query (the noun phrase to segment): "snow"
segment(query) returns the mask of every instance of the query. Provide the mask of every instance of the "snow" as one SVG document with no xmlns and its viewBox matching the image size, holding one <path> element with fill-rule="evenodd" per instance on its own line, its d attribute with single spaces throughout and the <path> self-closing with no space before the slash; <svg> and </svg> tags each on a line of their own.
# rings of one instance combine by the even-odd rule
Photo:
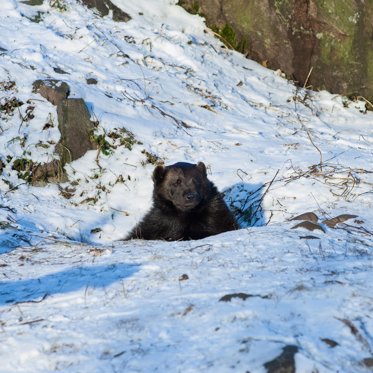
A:
<svg viewBox="0 0 373 373">
<path fill-rule="evenodd" d="M 0 342 L 1 372 L 266 372 L 265 364 L 280 355 L 285 346 L 298 346 L 295 361 L 297 372 L 367 372 L 364 359 L 372 358 L 373 342 L 372 303 L 373 191 L 373 115 L 360 103 L 326 92 L 313 92 L 297 88 L 279 74 L 224 48 L 198 16 L 189 15 L 173 1 L 163 0 L 112 1 L 133 18 L 127 23 L 114 23 L 110 16 L 102 18 L 75 1 L 66 0 L 67 11 L 59 11 L 47 1 L 37 7 L 13 0 L 2 0 L 0 20 L 0 106 L 13 97 L 25 103 L 9 115 L 0 110 L 0 156 L 5 166 L 0 178 Z M 230 208 L 240 209 L 241 229 L 195 242 L 120 241 L 150 207 L 152 187 L 151 176 L 154 164 L 148 163 L 144 150 L 168 164 L 180 161 L 207 163 L 209 177 L 224 194 Z M 107 137 L 113 147 L 108 156 L 93 150 L 67 166 L 70 181 L 59 186 L 75 190 L 69 200 L 63 197 L 55 183 L 42 187 L 29 186 L 12 168 L 12 159 L 25 158 L 44 163 L 56 158 L 54 147 L 59 138 L 56 108 L 31 89 L 33 81 L 52 77 L 69 83 L 72 97 L 83 97 L 101 134 L 132 132 L 137 142 L 130 149 Z M 321 230 L 291 229 L 299 222 L 288 219 L 308 211 L 315 212 L 320 221 L 343 214 L 358 215 L 332 228 L 320 222 Z M 223 296 L 244 293 L 245 299 L 235 296 L 229 302 L 219 301 Z M 22 122 L 28 106 L 32 106 L 33 118 Z M 97 85 L 87 85 L 86 78 L 97 78 Z M 1 83 L 13 81 L 15 85 L 9 88 Z M 335 341 L 334 348 L 324 340 Z M 56 67 L 68 74 L 56 73 Z M 31 21 L 39 14 L 40 22 Z"/>
</svg>

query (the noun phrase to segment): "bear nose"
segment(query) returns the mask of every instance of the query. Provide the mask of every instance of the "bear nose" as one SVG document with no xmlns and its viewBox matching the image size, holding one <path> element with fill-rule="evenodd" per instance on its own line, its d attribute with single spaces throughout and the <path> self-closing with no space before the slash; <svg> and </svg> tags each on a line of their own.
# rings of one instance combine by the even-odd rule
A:
<svg viewBox="0 0 373 373">
<path fill-rule="evenodd" d="M 185 196 L 186 200 L 188 200 L 189 201 L 194 199 L 196 197 L 197 193 L 193 192 L 188 192 L 188 194 L 187 192 Z"/>
</svg>

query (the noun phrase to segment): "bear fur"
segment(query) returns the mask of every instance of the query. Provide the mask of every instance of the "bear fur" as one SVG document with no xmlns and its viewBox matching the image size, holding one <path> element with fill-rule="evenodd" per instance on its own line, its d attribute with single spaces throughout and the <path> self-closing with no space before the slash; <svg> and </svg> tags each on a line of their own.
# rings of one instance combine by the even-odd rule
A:
<svg viewBox="0 0 373 373">
<path fill-rule="evenodd" d="M 153 206 L 140 223 L 135 226 L 125 239 L 165 240 L 169 241 L 198 239 L 237 229 L 235 220 L 214 184 L 208 179 L 205 164 L 201 162 L 194 164 L 181 162 L 168 166 L 157 166 L 154 170 L 152 178 L 154 183 L 153 198 Z"/>
</svg>

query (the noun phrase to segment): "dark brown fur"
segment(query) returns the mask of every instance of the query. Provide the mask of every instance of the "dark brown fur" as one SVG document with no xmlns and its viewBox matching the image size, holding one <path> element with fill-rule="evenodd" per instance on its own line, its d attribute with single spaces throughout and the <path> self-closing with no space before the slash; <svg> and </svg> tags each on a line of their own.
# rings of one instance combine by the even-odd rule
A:
<svg viewBox="0 0 373 373">
<path fill-rule="evenodd" d="M 143 219 L 129 234 L 126 239 L 168 240 L 171 241 L 180 240 L 199 239 L 238 228 L 233 216 L 227 207 L 222 197 L 212 182 L 208 180 L 204 163 L 192 164 L 180 162 L 170 166 L 157 166 L 153 173 L 154 188 L 153 193 L 153 206 Z"/>
</svg>

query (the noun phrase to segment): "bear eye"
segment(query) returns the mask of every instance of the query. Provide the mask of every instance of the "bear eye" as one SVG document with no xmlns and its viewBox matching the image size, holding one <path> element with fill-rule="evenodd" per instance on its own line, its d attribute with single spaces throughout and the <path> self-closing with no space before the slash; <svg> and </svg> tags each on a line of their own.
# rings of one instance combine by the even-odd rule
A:
<svg viewBox="0 0 373 373">
<path fill-rule="evenodd" d="M 174 184 L 174 186 L 179 186 L 181 184 L 181 180 L 179 177 L 179 180 L 178 178 Z"/>
</svg>

